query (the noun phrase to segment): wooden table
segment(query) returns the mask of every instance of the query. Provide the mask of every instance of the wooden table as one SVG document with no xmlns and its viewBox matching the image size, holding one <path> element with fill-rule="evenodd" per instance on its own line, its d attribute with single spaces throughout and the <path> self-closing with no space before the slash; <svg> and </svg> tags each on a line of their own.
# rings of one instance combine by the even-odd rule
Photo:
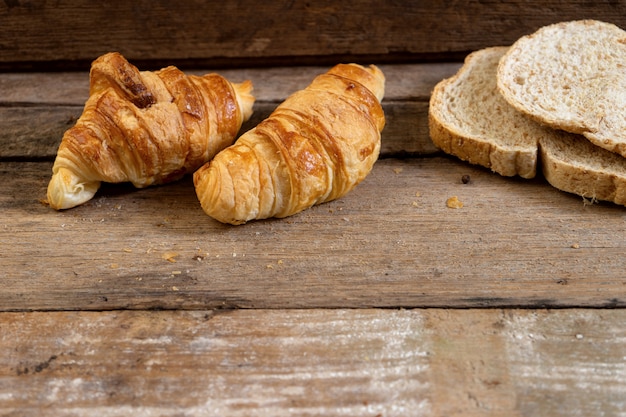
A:
<svg viewBox="0 0 626 417">
<path fill-rule="evenodd" d="M 92 201 L 60 213 L 42 204 L 56 150 L 63 132 L 75 122 L 88 95 L 88 71 L 58 72 L 24 70 L 0 73 L 0 387 L 0 416 L 476 416 L 626 416 L 626 262 L 626 208 L 606 203 L 593 203 L 550 187 L 544 179 L 505 178 L 439 153 L 427 136 L 427 103 L 434 83 L 455 73 L 461 62 L 430 61 L 380 64 L 388 79 L 383 104 L 387 119 L 381 157 L 366 180 L 345 197 L 282 220 L 259 221 L 236 227 L 220 224 L 203 214 L 189 177 L 169 185 L 138 190 L 128 185 L 105 185 Z M 257 99 L 254 116 L 241 131 L 256 125 L 290 93 L 305 86 L 327 66 L 282 66 L 217 69 L 232 81 L 253 80 Z M 417 41 L 432 54 L 481 46 L 487 40 L 447 33 L 442 43 Z M 497 4 L 477 29 L 499 27 L 499 18 L 511 5 Z M 70 45 L 68 57 L 84 57 L 96 52 Z M 25 60 L 52 59 L 38 45 Z M 8 9 L 18 30 L 24 10 Z M 445 201 L 455 195 L 464 207 L 451 209 Z M 459 18 L 462 24 L 478 6 L 473 5 Z M 0 54 L 5 70 L 10 60 L 4 49 Z M 210 68 L 195 67 L 189 73 L 204 73 Z M 42 18 L 43 29 L 55 23 Z M 165 53 L 175 55 L 176 42 Z M 144 51 L 129 43 L 139 57 Z M 117 30 L 110 36 L 130 36 Z M 613 6 L 600 8 L 607 15 Z"/>
<path fill-rule="evenodd" d="M 383 134 L 383 152 L 372 173 L 349 195 L 286 219 L 254 222 L 238 227 L 221 225 L 202 212 L 189 178 L 170 185 L 139 190 L 126 185 L 106 185 L 90 203 L 59 213 L 42 204 L 58 139 L 80 113 L 88 92 L 85 73 L 0 74 L 2 135 L 0 244 L 3 281 L 0 296 L 0 411 L 37 415 L 43 409 L 62 415 L 385 415 L 535 415 L 616 415 L 626 411 L 626 310 L 626 287 L 623 254 L 626 249 L 626 210 L 613 204 L 592 204 L 554 189 L 543 180 L 505 178 L 438 153 L 428 138 L 426 121 L 428 93 L 436 81 L 455 72 L 459 64 L 382 65 L 389 81 L 384 106 L 389 123 Z M 258 99 L 253 125 L 291 92 L 304 86 L 322 67 L 223 71 L 233 80 L 252 79 Z M 447 208 L 446 200 L 453 195 L 464 203 L 461 209 Z"/>
</svg>

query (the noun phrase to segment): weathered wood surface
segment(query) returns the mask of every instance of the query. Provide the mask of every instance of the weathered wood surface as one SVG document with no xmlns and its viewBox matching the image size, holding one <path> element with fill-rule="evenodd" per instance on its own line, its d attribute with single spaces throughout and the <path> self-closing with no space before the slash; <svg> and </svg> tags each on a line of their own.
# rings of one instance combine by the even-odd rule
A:
<svg viewBox="0 0 626 417">
<path fill-rule="evenodd" d="M 175 184 L 139 190 L 126 185 L 107 185 L 86 205 L 59 213 L 42 204 L 59 138 L 80 113 L 88 92 L 86 73 L 0 74 L 0 373 L 0 415 L 15 416 L 191 416 L 297 415 L 464 416 L 480 415 L 541 416 L 626 415 L 625 332 L 626 297 L 623 254 L 626 248 L 626 210 L 611 204 L 593 204 L 556 190 L 539 178 L 530 181 L 504 178 L 437 153 L 427 135 L 426 116 L 429 93 L 436 82 L 456 71 L 458 64 L 382 65 L 388 79 L 384 108 L 389 122 L 383 134 L 384 156 L 363 183 L 345 197 L 284 220 L 270 220 L 234 227 L 216 223 L 201 212 L 189 177 Z M 258 121 L 291 92 L 306 85 L 322 67 L 226 70 L 235 81 L 250 78 L 256 83 Z M 464 203 L 463 209 L 449 209 L 445 203 L 453 195 Z M 556 310 L 518 310 L 522 307 L 560 307 Z"/>
<path fill-rule="evenodd" d="M 0 159 L 53 159 L 63 134 L 80 115 L 88 95 L 88 72 L 62 73 L 14 73 L 0 74 Z M 422 64 L 418 65 L 380 65 L 387 78 L 384 105 L 387 120 L 381 152 L 383 156 L 403 154 L 421 154 L 434 153 L 436 149 L 428 137 L 427 122 L 428 100 L 432 89 L 437 82 L 452 75 L 458 70 L 459 64 Z M 327 71 L 329 67 L 292 67 L 284 68 L 229 70 L 217 70 L 221 74 L 235 83 L 250 79 L 254 85 L 255 104 L 253 117 L 242 127 L 242 131 L 249 129 L 265 118 L 283 100 L 290 94 L 307 86 L 316 75 Z M 216 70 L 190 70 L 190 74 L 202 74 Z"/>
<path fill-rule="evenodd" d="M 0 310 L 38 309 L 199 308 L 234 307 L 242 308 L 556 306 L 624 306 L 626 302 L 623 253 L 626 249 L 626 210 L 613 204 L 585 204 L 582 198 L 557 191 L 540 179 L 532 181 L 504 178 L 452 159 L 433 157 L 402 160 L 386 159 L 378 161 L 371 175 L 347 196 L 286 219 L 255 222 L 236 227 L 222 225 L 203 214 L 189 179 L 170 185 L 140 190 L 127 186 L 108 186 L 86 205 L 58 213 L 37 201 L 44 199 L 51 163 L 0 163 L 0 237 L 3 290 L 0 294 Z M 465 206 L 460 209 L 448 208 L 445 200 L 455 195 Z M 463 185 L 461 176 L 470 174 L 471 182 Z"/>
<path fill-rule="evenodd" d="M 287 1 L 261 2 L 250 0 L 223 2 L 171 1 L 147 2 L 63 0 L 54 2 L 34 1 L 7 1 L 0 3 L 0 63 L 4 68 L 29 67 L 48 68 L 61 65 L 85 68 L 94 57 L 109 51 L 118 51 L 135 60 L 155 61 L 174 60 L 183 63 L 205 62 L 227 66 L 245 64 L 334 62 L 338 56 L 364 60 L 374 56 L 389 61 L 459 57 L 470 51 L 495 44 L 508 44 L 544 25 L 564 20 L 592 18 L 608 21 L 626 28 L 626 6 L 623 2 L 553 1 L 457 2 L 425 1 L 385 2 L 362 0 L 343 3 L 332 1 Z"/>
<path fill-rule="evenodd" d="M 8 416 L 174 416 L 512 416 L 621 416 L 626 412 L 626 370 L 624 356 L 626 310 L 474 310 L 301 310 L 157 312 L 114 312 L 0 313 L 0 414 Z"/>
<path fill-rule="evenodd" d="M 485 170 L 446 157 L 380 159 L 370 176 L 346 197 L 283 220 L 269 220 L 238 227 L 224 226 L 210 219 L 201 210 L 189 178 L 175 184 L 138 191 L 127 185 L 106 185 L 92 202 L 60 214 L 41 203 L 50 175 L 51 161 L 62 133 L 75 120 L 63 115 L 68 106 L 79 110 L 86 97 L 86 79 L 78 74 L 5 74 L 0 76 L 5 106 L 0 109 L 14 114 L 29 110 L 40 117 L 18 123 L 17 117 L 1 119 L 0 141 L 5 162 L 0 163 L 0 244 L 0 264 L 5 277 L 0 295 L 0 310 L 40 310 L 146 308 L 186 309 L 227 307 L 236 308 L 558 306 L 623 306 L 626 302 L 626 288 L 622 281 L 626 211 L 611 204 L 586 205 L 580 198 L 556 191 L 540 179 L 532 181 L 502 178 Z M 383 67 L 388 77 L 385 107 L 390 120 L 382 136 L 386 149 L 435 151 L 427 135 L 426 116 L 429 93 L 439 79 L 454 72 L 459 65 L 426 64 Z M 253 79 L 259 103 L 267 112 L 294 90 L 304 87 L 322 68 L 303 68 L 231 71 L 228 76 L 236 80 Z M 463 209 L 448 209 L 445 200 L 456 195 L 464 204 Z M 471 183 L 462 185 L 461 176 L 470 175 Z"/>
</svg>

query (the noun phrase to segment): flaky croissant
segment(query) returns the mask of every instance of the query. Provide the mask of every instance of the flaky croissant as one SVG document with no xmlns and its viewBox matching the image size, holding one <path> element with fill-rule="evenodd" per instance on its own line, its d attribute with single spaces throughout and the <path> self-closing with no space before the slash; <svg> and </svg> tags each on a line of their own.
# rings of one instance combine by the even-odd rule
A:
<svg viewBox="0 0 626 417">
<path fill-rule="evenodd" d="M 241 224 L 254 219 L 289 216 L 315 205 L 341 197 L 362 181 L 371 170 L 379 155 L 381 135 L 385 122 L 381 101 L 384 94 L 384 74 L 374 65 L 367 68 L 354 64 L 341 64 L 316 77 L 306 89 L 296 92 L 279 105 L 272 114 L 253 129 L 245 133 L 231 146 L 223 150 L 211 161 L 199 169 L 193 176 L 196 192 L 204 211 L 210 216 L 224 223 Z"/>
<path fill-rule="evenodd" d="M 62 139 L 53 167 L 53 174 L 47 189 L 48 204 L 55 209 L 67 209 L 81 204 L 92 198 L 102 182 L 130 182 L 138 188 L 174 181 L 202 166 L 222 149 L 232 144 L 243 122 L 251 116 L 254 99 L 250 80 L 236 85 L 215 73 L 202 76 L 187 75 L 172 66 L 156 71 L 140 71 L 118 53 L 108 53 L 95 60 L 91 66 L 89 96 L 82 114 L 74 126 L 67 130 Z"/>
</svg>

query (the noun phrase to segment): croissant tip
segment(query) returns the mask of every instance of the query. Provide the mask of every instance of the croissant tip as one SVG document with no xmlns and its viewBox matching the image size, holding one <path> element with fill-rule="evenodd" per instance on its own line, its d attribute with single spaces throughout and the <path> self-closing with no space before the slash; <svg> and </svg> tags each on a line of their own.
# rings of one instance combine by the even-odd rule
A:
<svg viewBox="0 0 626 417">
<path fill-rule="evenodd" d="M 245 91 L 249 93 L 254 90 L 253 85 L 253 84 L 251 80 L 246 80 L 240 83 L 236 83 L 240 90 Z"/>
<path fill-rule="evenodd" d="M 253 112 L 253 105 L 255 101 L 255 97 L 252 95 L 253 85 L 252 81 L 246 80 L 240 83 L 231 83 L 236 93 L 238 103 L 242 113 L 243 121 L 247 121 L 251 116 Z"/>
<path fill-rule="evenodd" d="M 376 98 L 381 103 L 385 93 L 385 76 L 382 70 L 374 64 L 367 66 L 355 63 L 349 63 L 347 64 L 339 64 L 332 68 L 328 73 L 343 76 L 354 80 L 360 83 L 373 93 Z"/>
<path fill-rule="evenodd" d="M 47 191 L 47 199 L 49 206 L 56 210 L 63 210 L 72 208 L 82 204 L 93 198 L 100 185 L 100 181 L 83 181 L 68 169 L 60 168 L 53 175 L 49 183 Z"/>
</svg>

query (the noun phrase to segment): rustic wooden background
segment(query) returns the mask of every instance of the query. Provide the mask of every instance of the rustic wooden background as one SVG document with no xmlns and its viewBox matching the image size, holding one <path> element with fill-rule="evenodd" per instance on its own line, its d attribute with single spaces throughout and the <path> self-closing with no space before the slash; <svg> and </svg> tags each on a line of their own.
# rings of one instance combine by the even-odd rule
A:
<svg viewBox="0 0 626 417">
<path fill-rule="evenodd" d="M 559 21 L 586 18 L 602 19 L 624 27 L 626 23 L 626 4 L 622 1 L 455 1 L 393 1 L 359 0 L 347 2 L 287 0 L 264 2 L 249 0 L 218 2 L 189 0 L 175 1 L 123 1 L 95 2 L 87 0 L 8 0 L 0 3 L 0 63 L 4 69 L 86 69 L 94 58 L 108 51 L 119 51 L 134 62 L 159 66 L 165 63 L 188 67 L 223 67 L 259 65 L 329 65 L 348 60 L 364 60 L 370 62 L 402 62 L 420 60 L 459 60 L 473 50 L 496 44 L 506 45 L 544 25 Z"/>
<path fill-rule="evenodd" d="M 617 416 L 626 414 L 626 261 L 626 209 L 608 203 L 591 203 L 552 188 L 542 179 L 504 178 L 439 153 L 428 137 L 427 114 L 429 95 L 436 82 L 455 73 L 467 52 L 487 46 L 507 44 L 547 23 L 592 17 L 626 27 L 625 1 L 391 2 L 207 2 L 197 1 L 119 2 L 8 0 L 0 3 L 0 369 L 0 415 L 13 416 L 457 416 Z M 232 228 L 209 219 L 200 209 L 189 177 L 171 185 L 138 190 L 126 185 L 106 185 L 89 204 L 61 213 L 41 204 L 62 133 L 75 122 L 88 95 L 88 67 L 96 56 L 116 49 L 144 70 L 174 64 L 193 74 L 217 70 L 235 82 L 250 78 L 255 86 L 255 114 L 242 131 L 261 121 L 277 104 L 335 62 L 378 63 L 388 78 L 383 105 L 387 119 L 381 157 L 368 178 L 346 197 L 283 220 L 269 220 Z M 465 205 L 460 209 L 447 208 L 446 199 L 456 195 Z"/>
</svg>

